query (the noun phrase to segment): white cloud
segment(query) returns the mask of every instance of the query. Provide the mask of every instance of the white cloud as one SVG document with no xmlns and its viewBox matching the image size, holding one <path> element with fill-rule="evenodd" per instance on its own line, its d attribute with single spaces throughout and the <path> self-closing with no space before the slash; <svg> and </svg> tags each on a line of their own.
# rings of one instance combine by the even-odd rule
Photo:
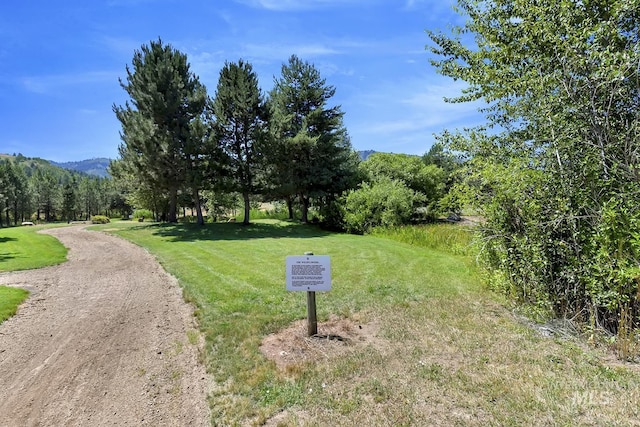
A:
<svg viewBox="0 0 640 427">
<path fill-rule="evenodd" d="M 23 77 L 21 80 L 22 85 L 27 91 L 39 94 L 48 94 L 67 87 L 81 85 L 105 83 L 116 83 L 118 80 L 118 72 L 98 71 L 96 72 L 91 72 L 72 74 L 32 76 Z"/>
<path fill-rule="evenodd" d="M 453 129 L 478 125 L 483 122 L 483 116 L 477 111 L 479 103 L 446 103 L 444 97 L 455 97 L 465 85 L 453 82 L 448 84 L 443 77 L 432 75 L 423 75 L 396 81 L 390 81 L 377 86 L 365 95 L 359 93 L 342 103 L 347 112 L 345 120 L 354 145 L 359 149 L 389 150 L 411 154 L 421 154 L 427 151 L 434 138 L 434 134 L 440 133 L 445 129 Z"/>
</svg>

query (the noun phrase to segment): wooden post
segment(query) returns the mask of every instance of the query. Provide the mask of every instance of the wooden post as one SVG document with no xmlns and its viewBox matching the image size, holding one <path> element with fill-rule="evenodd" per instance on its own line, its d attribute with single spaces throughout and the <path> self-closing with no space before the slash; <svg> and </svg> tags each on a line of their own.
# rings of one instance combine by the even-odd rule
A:
<svg viewBox="0 0 640 427">
<path fill-rule="evenodd" d="M 307 291 L 307 303 L 308 325 L 308 336 L 311 337 L 317 334 L 317 323 L 316 304 L 315 291 Z M 305 252 L 304 255 L 313 255 L 313 252 Z"/>
<path fill-rule="evenodd" d="M 311 337 L 317 334 L 317 325 L 316 306 L 315 291 L 307 291 L 307 302 L 308 324 L 308 336 Z"/>
</svg>

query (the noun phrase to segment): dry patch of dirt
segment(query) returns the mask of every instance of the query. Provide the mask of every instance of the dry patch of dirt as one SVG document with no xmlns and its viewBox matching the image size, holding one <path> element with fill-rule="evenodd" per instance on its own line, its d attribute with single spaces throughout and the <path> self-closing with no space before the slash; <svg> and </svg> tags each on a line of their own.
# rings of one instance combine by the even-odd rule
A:
<svg viewBox="0 0 640 427">
<path fill-rule="evenodd" d="M 379 327 L 378 323 L 366 323 L 355 319 L 332 317 L 325 322 L 318 322 L 318 336 L 308 337 L 307 319 L 294 322 L 290 326 L 264 338 L 259 350 L 269 359 L 274 361 L 277 367 L 284 372 L 295 370 L 303 364 L 330 360 L 344 354 L 358 350 L 372 344 L 381 349 L 385 346 L 382 339 L 378 337 Z"/>
<path fill-rule="evenodd" d="M 83 224 L 45 230 L 69 248 L 68 262 L 60 265 L 36 270 L 0 274 L 0 284 L 28 289 L 32 293 L 15 316 L 0 325 L 0 426 L 7 426 L 206 426 L 211 424 L 207 398 L 212 383 L 199 360 L 202 341 L 193 318 L 193 308 L 184 302 L 176 279 L 165 272 L 152 256 L 143 249 L 122 239 L 102 233 L 85 230 Z"/>
</svg>

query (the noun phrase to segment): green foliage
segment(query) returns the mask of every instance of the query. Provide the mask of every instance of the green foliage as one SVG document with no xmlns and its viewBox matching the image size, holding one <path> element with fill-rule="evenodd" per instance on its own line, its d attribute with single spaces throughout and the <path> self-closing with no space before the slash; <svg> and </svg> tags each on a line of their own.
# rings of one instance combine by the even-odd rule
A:
<svg viewBox="0 0 640 427">
<path fill-rule="evenodd" d="M 96 216 L 92 216 L 91 219 L 92 224 L 105 224 L 110 223 L 110 218 L 103 215 L 94 215 Z"/>
<path fill-rule="evenodd" d="M 243 223 L 248 224 L 250 212 L 250 196 L 261 192 L 264 178 L 262 154 L 267 136 L 267 110 L 258 83 L 258 78 L 251 65 L 239 59 L 238 63 L 226 63 L 220 72 L 216 95 L 212 107 L 215 120 L 213 127 L 214 138 L 221 147 L 225 155 L 223 167 L 230 179 L 226 180 L 226 191 L 237 192 L 242 195 L 244 206 Z"/>
<path fill-rule="evenodd" d="M 254 220 L 280 220 L 282 221 L 287 220 L 287 212 L 283 210 L 279 210 L 275 209 L 269 210 L 262 209 L 252 208 L 250 214 L 251 218 Z M 240 222 L 242 221 L 244 214 L 236 216 L 236 220 Z"/>
<path fill-rule="evenodd" d="M 433 164 L 427 164 L 418 156 L 402 154 L 378 153 L 371 154 L 365 161 L 360 163 L 359 168 L 364 180 L 370 183 L 374 183 L 389 179 L 399 181 L 421 197 L 412 201 L 416 218 L 421 214 L 423 220 L 432 221 L 436 218 L 439 200 L 443 197 L 445 186 L 445 175 L 444 170 Z M 404 216 L 408 222 L 411 216 Z"/>
<path fill-rule="evenodd" d="M 19 305 L 29 296 L 29 292 L 23 289 L 3 286 L 0 286 L 0 324 L 7 319 L 15 314 Z"/>
<path fill-rule="evenodd" d="M 364 161 L 359 166 L 366 180 L 370 182 L 374 182 L 384 178 L 388 178 L 401 181 L 409 188 L 416 192 L 423 194 L 429 203 L 436 203 L 443 194 L 444 186 L 444 171 L 439 167 L 433 164 L 428 165 L 418 156 L 403 154 L 382 153 L 378 152 L 372 154 Z"/>
<path fill-rule="evenodd" d="M 398 241 L 419 247 L 433 249 L 449 253 L 453 255 L 463 255 L 468 256 L 473 255 L 477 252 L 473 242 L 475 230 L 470 228 L 452 224 L 429 224 L 427 225 L 417 225 L 386 227 L 377 227 L 372 230 L 371 235 Z"/>
<path fill-rule="evenodd" d="M 465 26 L 454 28 L 451 35 L 429 32 L 433 44 L 430 50 L 439 57 L 432 62 L 442 74 L 468 82 L 469 86 L 456 101 L 485 100 L 489 129 L 475 129 L 462 134 L 443 134 L 441 140 L 467 160 L 464 181 L 457 194 L 466 194 L 465 201 L 484 216 L 482 259 L 496 285 L 526 304 L 553 311 L 556 315 L 581 319 L 616 333 L 624 313 L 630 316 L 625 328 L 640 328 L 640 307 L 638 299 L 638 275 L 637 220 L 640 216 L 637 197 L 640 182 L 637 171 L 640 149 L 638 145 L 640 84 L 638 78 L 640 58 L 638 4 L 621 0 L 569 1 L 539 3 L 517 0 L 459 1 L 457 10 L 467 18 Z"/>
<path fill-rule="evenodd" d="M 269 149 L 265 152 L 270 169 L 271 193 L 281 198 L 299 198 L 302 211 L 302 221 L 307 222 L 312 199 L 324 198 L 328 203 L 344 191 L 356 185 L 358 156 L 352 149 L 350 141 L 342 120 L 344 114 L 339 106 L 329 107 L 328 103 L 335 93 L 335 88 L 328 85 L 314 66 L 293 55 L 282 68 L 281 77 L 276 78 L 274 88 L 270 94 L 270 122 L 271 136 Z"/>
<path fill-rule="evenodd" d="M 202 163 L 210 152 L 205 145 L 205 128 L 202 122 L 207 97 L 205 88 L 191 71 L 186 55 L 159 40 L 142 47 L 134 53 L 131 70 L 127 65 L 127 80 L 119 82 L 130 97 L 132 103 L 113 107 L 116 116 L 122 125 L 119 166 L 114 168 L 117 178 L 126 180 L 132 187 L 152 195 L 153 200 L 164 195 L 168 200 L 168 221 L 175 222 L 177 218 L 177 199 L 179 191 L 189 191 L 197 195 L 205 169 Z"/>
<path fill-rule="evenodd" d="M 0 225 L 17 225 L 24 221 L 46 221 L 88 219 L 92 214 L 101 213 L 109 215 L 115 207 L 115 201 L 119 196 L 119 192 L 113 187 L 111 179 L 101 178 L 63 169 L 44 160 L 29 158 L 22 156 L 6 156 L 0 160 L 0 210 L 5 214 L 0 216 Z"/>
<path fill-rule="evenodd" d="M 137 209 L 133 212 L 132 216 L 134 220 L 136 220 L 140 221 L 149 220 L 153 221 L 155 219 L 152 211 L 147 209 Z"/>
<path fill-rule="evenodd" d="M 406 224 L 412 216 L 416 206 L 425 201 L 424 196 L 407 187 L 402 181 L 383 177 L 372 183 L 365 183 L 358 189 L 348 192 L 343 203 L 344 213 L 344 221 L 346 230 L 353 233 L 364 233 L 370 231 L 373 227 L 380 226 L 388 227 Z"/>
</svg>

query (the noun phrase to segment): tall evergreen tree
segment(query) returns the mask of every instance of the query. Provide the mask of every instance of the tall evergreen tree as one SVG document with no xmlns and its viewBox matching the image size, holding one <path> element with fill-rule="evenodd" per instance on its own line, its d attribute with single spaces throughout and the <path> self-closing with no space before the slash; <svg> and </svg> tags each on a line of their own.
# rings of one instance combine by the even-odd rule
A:
<svg viewBox="0 0 640 427">
<path fill-rule="evenodd" d="M 226 155 L 226 163 L 230 179 L 226 190 L 237 192 L 242 195 L 244 206 L 244 216 L 243 223 L 248 224 L 250 220 L 250 196 L 261 191 L 260 187 L 262 156 L 262 146 L 267 135 L 266 112 L 265 103 L 258 85 L 258 78 L 251 65 L 240 59 L 237 63 L 226 63 L 220 72 L 216 95 L 212 107 L 215 118 L 213 136 Z"/>
<path fill-rule="evenodd" d="M 292 54 L 287 64 L 282 65 L 281 76 L 274 81 L 274 87 L 270 94 L 273 137 L 271 142 L 270 161 L 277 191 L 286 198 L 298 197 L 302 207 L 302 221 L 307 223 L 311 197 L 331 203 L 334 197 L 354 184 L 352 178 L 356 173 L 356 163 L 348 136 L 342 120 L 344 114 L 338 106 L 329 107 L 328 103 L 335 93 L 335 88 L 328 85 L 314 66 Z"/>
<path fill-rule="evenodd" d="M 76 196 L 77 182 L 74 176 L 65 182 L 63 186 L 62 195 L 62 209 L 63 219 L 70 221 L 75 219 Z"/>
<path fill-rule="evenodd" d="M 194 128 L 200 128 L 199 121 L 203 114 L 206 101 L 206 90 L 199 80 L 190 70 L 186 55 L 158 40 L 135 51 L 132 63 L 132 69 L 127 66 L 127 82 L 120 81 L 121 87 L 131 96 L 131 103 L 127 102 L 123 108 L 114 105 L 113 109 L 122 126 L 121 138 L 123 142 L 118 149 L 124 166 L 134 173 L 140 180 L 142 185 L 160 190 L 166 193 L 169 199 L 168 221 L 173 222 L 177 221 L 177 197 L 179 191 L 184 190 L 193 173 L 194 158 L 204 155 L 205 147 L 200 134 Z"/>
</svg>

